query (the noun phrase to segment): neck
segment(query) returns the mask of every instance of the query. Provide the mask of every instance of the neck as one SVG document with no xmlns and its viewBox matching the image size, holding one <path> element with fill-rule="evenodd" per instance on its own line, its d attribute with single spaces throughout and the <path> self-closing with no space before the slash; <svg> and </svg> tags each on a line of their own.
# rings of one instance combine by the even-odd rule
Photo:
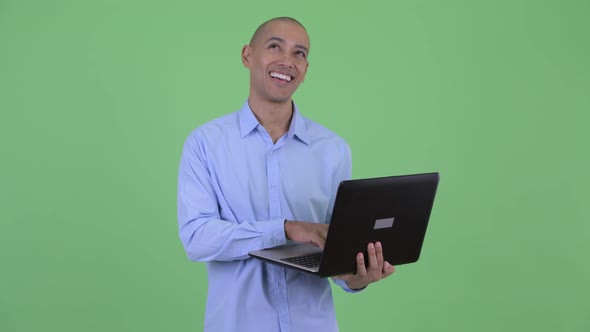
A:
<svg viewBox="0 0 590 332">
<path fill-rule="evenodd" d="M 253 98 L 249 98 L 248 101 L 250 107 L 257 119 L 260 123 L 270 135 L 274 143 L 288 131 L 290 125 L 293 112 L 293 107 L 291 99 L 290 101 L 283 103 L 262 103 L 256 102 Z"/>
</svg>

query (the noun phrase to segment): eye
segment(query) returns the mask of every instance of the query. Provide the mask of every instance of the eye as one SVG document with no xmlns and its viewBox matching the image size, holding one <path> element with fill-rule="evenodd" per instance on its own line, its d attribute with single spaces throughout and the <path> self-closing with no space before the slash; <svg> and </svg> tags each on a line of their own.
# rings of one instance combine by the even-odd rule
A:
<svg viewBox="0 0 590 332">
<path fill-rule="evenodd" d="M 301 57 L 304 58 L 306 58 L 306 53 L 302 51 L 297 51 L 296 54 Z"/>
<path fill-rule="evenodd" d="M 272 50 L 273 49 L 279 49 L 279 45 L 275 43 L 273 43 L 269 45 L 268 48 Z"/>
</svg>

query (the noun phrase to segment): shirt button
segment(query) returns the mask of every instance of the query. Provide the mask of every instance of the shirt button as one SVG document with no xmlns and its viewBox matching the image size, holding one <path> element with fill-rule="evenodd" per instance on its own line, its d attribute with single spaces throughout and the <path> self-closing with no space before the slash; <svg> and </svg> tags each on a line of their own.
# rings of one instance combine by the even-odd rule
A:
<svg viewBox="0 0 590 332">
<path fill-rule="evenodd" d="M 275 237 L 274 237 L 271 239 L 274 244 L 277 244 L 278 243 L 278 239 Z"/>
<path fill-rule="evenodd" d="M 272 184 L 271 187 L 274 191 L 275 190 L 277 189 L 277 185 L 276 184 Z"/>
<path fill-rule="evenodd" d="M 279 290 L 280 288 L 282 290 L 284 285 L 281 283 L 280 283 L 277 285 Z"/>
</svg>

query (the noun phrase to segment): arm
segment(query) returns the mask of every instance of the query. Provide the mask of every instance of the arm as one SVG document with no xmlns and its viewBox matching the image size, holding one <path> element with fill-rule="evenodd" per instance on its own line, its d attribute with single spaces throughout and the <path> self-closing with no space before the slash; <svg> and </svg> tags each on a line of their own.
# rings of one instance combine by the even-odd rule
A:
<svg viewBox="0 0 590 332">
<path fill-rule="evenodd" d="M 189 259 L 193 261 L 228 261 L 248 258 L 248 252 L 286 243 L 283 219 L 260 221 L 245 221 L 241 223 L 232 222 L 220 219 L 219 206 L 216 194 L 213 188 L 211 176 L 206 164 L 206 151 L 198 142 L 196 135 L 190 135 L 185 142 L 179 168 L 177 205 L 179 232 L 180 239 Z"/>
</svg>

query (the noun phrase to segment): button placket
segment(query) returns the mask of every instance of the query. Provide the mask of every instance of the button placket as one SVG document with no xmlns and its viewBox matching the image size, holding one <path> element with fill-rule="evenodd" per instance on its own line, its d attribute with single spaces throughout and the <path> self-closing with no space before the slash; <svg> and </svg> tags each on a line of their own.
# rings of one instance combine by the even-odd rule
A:
<svg viewBox="0 0 590 332">
<path fill-rule="evenodd" d="M 279 166 L 278 161 L 278 154 L 275 149 L 271 149 L 267 156 L 267 180 L 269 203 L 269 214 L 270 218 L 275 219 L 279 219 L 281 215 L 280 198 L 279 186 L 280 174 Z"/>
</svg>

